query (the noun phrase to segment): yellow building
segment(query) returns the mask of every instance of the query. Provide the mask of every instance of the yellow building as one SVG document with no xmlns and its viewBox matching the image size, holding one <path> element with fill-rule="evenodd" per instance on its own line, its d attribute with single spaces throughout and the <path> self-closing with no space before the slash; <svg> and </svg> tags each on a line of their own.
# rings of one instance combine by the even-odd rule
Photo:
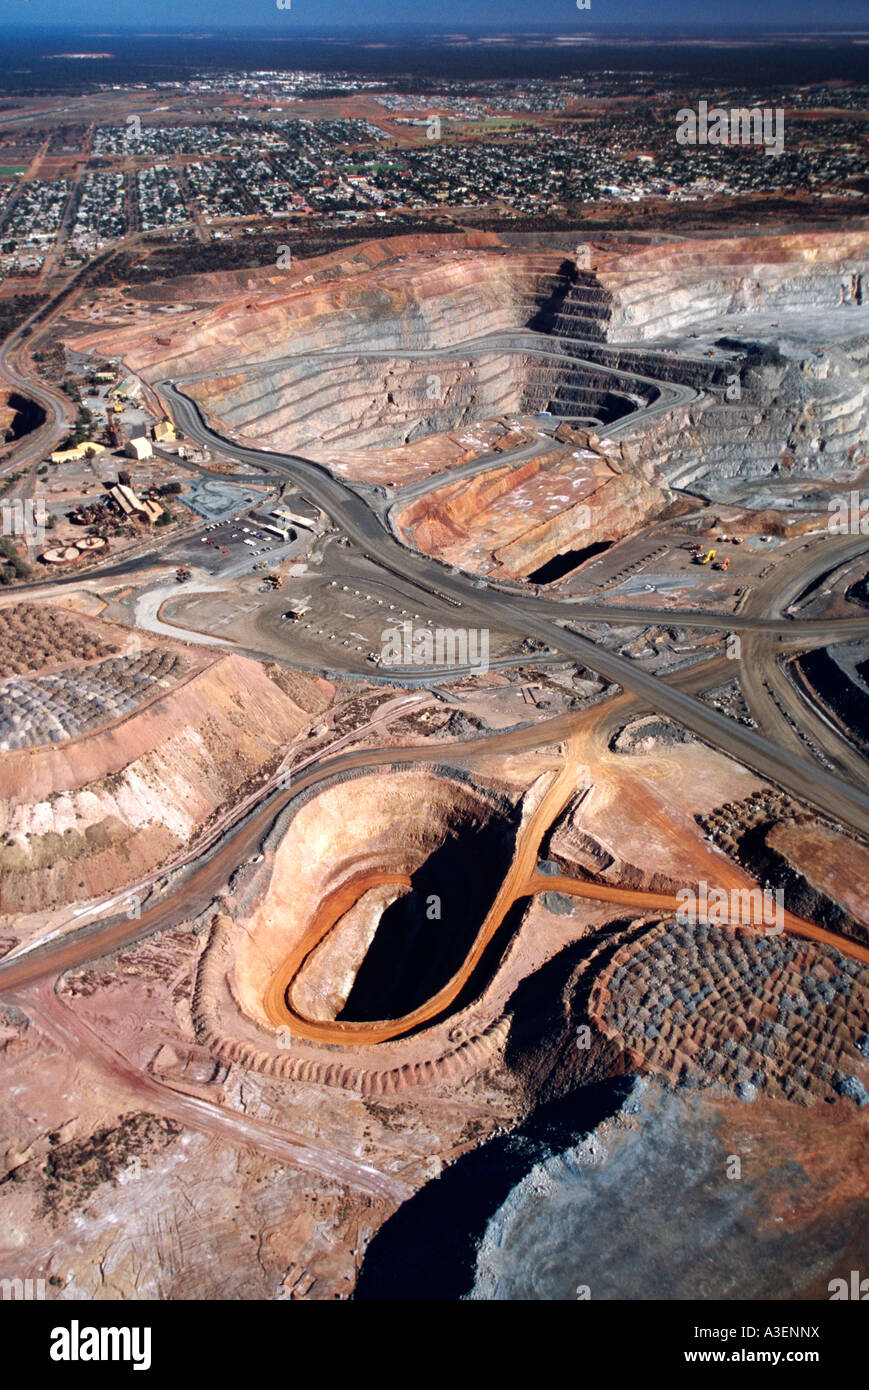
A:
<svg viewBox="0 0 869 1390">
<path fill-rule="evenodd" d="M 61 463 L 69 461 L 79 461 L 85 457 L 93 457 L 99 455 L 105 451 L 105 446 L 91 441 L 86 441 L 70 449 L 53 452 L 50 456 L 52 463 Z"/>
<path fill-rule="evenodd" d="M 169 419 L 165 419 L 154 425 L 153 430 L 153 436 L 155 441 L 159 443 L 166 442 L 174 442 L 177 437 L 175 427 Z"/>
<path fill-rule="evenodd" d="M 126 456 L 142 461 L 153 457 L 153 450 L 150 440 L 144 437 L 139 437 L 127 440 L 124 447 L 124 452 Z"/>
</svg>

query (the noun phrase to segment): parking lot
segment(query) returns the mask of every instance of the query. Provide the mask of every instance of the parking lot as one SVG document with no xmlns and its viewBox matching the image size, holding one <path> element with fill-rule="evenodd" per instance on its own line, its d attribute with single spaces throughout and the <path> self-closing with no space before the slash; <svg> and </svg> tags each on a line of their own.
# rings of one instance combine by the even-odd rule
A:
<svg viewBox="0 0 869 1390">
<path fill-rule="evenodd" d="M 258 569 L 264 572 L 274 565 L 304 550 L 310 538 L 309 534 L 297 528 L 288 528 L 288 541 L 283 541 L 279 535 L 265 529 L 263 525 L 243 516 L 229 521 L 208 523 L 173 550 L 172 559 L 188 567 L 194 566 L 214 575 L 230 578 L 252 573 Z"/>
</svg>

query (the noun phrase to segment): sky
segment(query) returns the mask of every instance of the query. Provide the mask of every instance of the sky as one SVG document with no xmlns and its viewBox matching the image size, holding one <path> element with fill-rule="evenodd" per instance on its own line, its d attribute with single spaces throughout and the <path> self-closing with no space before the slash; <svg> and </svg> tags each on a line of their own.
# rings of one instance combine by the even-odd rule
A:
<svg viewBox="0 0 869 1390">
<path fill-rule="evenodd" d="M 869 29 L 869 0 L 836 0 L 834 5 L 820 5 L 814 0 L 726 0 L 724 4 L 704 5 L 697 0 L 590 0 L 589 10 L 578 10 L 576 0 L 441 0 L 428 4 L 423 0 L 290 0 L 291 9 L 279 9 L 277 0 L 145 0 L 88 0 L 87 6 L 70 5 L 69 0 L 0 0 L 0 22 L 5 28 L 44 25 L 81 29 L 105 26 L 107 30 L 132 29 L 142 32 L 171 28 L 212 32 L 245 29 L 285 29 L 289 32 L 347 32 L 370 27 L 409 24 L 433 30 L 453 29 L 457 31 L 555 28 L 560 32 L 613 30 L 635 31 L 638 38 L 663 29 L 693 32 L 716 30 L 738 36 L 760 29 L 780 30 Z"/>
</svg>

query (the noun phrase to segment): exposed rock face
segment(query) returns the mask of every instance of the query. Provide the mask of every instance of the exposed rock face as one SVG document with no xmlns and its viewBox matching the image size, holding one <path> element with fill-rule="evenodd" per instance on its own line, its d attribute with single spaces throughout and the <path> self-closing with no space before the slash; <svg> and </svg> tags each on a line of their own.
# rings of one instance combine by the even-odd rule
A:
<svg viewBox="0 0 869 1390">
<path fill-rule="evenodd" d="M 453 1169 L 449 1201 L 428 1214 L 428 1230 L 410 1229 L 406 1248 L 427 1249 L 426 1267 L 450 1249 L 450 1271 L 458 1263 L 451 1211 L 470 1209 L 477 1217 L 471 1271 L 460 1291 L 480 1300 L 573 1300 L 584 1297 L 627 1304 L 645 1300 L 829 1300 L 831 1277 L 858 1267 L 864 1234 L 866 1112 L 844 1116 L 842 1103 L 806 1108 L 758 1096 L 752 1105 L 711 1092 L 676 1090 L 655 1078 L 639 1078 L 626 1089 L 609 1088 L 611 1114 L 602 1120 L 580 1096 L 550 1141 L 557 1152 L 541 1158 L 539 1143 L 524 1146 L 535 1161 L 493 1216 L 474 1194 L 489 1191 L 479 1175 L 505 1168 L 503 1147 L 476 1154 Z M 424 1297 L 409 1262 L 382 1297 Z M 361 1296 L 377 1270 L 378 1242 L 373 1243 L 360 1282 Z"/>
<path fill-rule="evenodd" d="M 0 391 L 0 445 L 14 441 L 39 427 L 45 420 L 45 410 L 35 401 L 15 390 L 4 389 Z"/>
<path fill-rule="evenodd" d="M 407 507 L 395 518 L 400 534 L 416 547 L 448 562 L 504 577 L 525 576 L 569 548 L 582 549 L 602 540 L 616 540 L 629 533 L 659 511 L 669 494 L 638 472 L 623 472 L 615 449 L 611 458 L 590 449 L 562 447 L 513 467 L 493 468 L 476 476 L 435 489 Z"/>
<path fill-rule="evenodd" d="M 123 355 L 130 367 L 150 383 L 166 377 L 203 376 L 190 390 L 217 417 L 272 446 L 300 449 L 325 440 L 356 437 L 371 444 L 398 443 L 431 431 L 430 421 L 443 420 L 442 428 L 461 423 L 471 411 L 479 418 L 511 407 L 521 389 L 521 370 L 506 359 L 479 359 L 473 364 L 435 360 L 428 366 L 397 361 L 367 364 L 305 360 L 307 355 L 328 350 L 394 353 L 453 348 L 463 340 L 525 326 L 558 280 L 562 259 L 558 254 L 506 256 L 493 235 L 470 233 L 463 237 L 430 238 L 435 254 L 419 239 L 397 238 L 362 249 L 352 259 L 344 252 L 304 266 L 305 272 L 259 281 L 257 297 L 228 298 L 211 312 L 196 311 L 173 318 L 171 337 L 142 327 L 89 336 L 83 341 L 96 352 L 108 348 Z M 234 371 L 258 363 L 274 364 L 252 377 Z"/>
<path fill-rule="evenodd" d="M 684 486 L 699 481 L 714 494 L 715 481 L 780 472 L 828 474 L 843 466 L 860 467 L 868 453 L 864 422 L 869 401 L 869 305 L 865 292 L 869 263 L 864 233 L 821 234 L 714 240 L 640 249 L 608 258 L 598 277 L 609 298 L 607 334 L 613 341 L 648 341 L 660 337 L 684 337 L 689 329 L 702 334 L 729 317 L 735 328 L 720 339 L 721 348 L 734 354 L 739 366 L 740 398 L 726 399 L 721 381 L 690 408 L 658 418 L 630 437 L 645 457 L 654 456 L 670 482 Z M 693 384 L 690 365 L 679 362 L 680 378 Z M 634 370 L 644 369 L 636 350 L 630 356 Z M 650 358 L 648 374 L 666 373 Z M 751 321 L 756 314 L 764 315 L 758 329 Z"/>
<path fill-rule="evenodd" d="M 176 314 L 167 338 L 164 319 L 144 314 L 128 329 L 85 335 L 73 345 L 119 353 L 147 381 L 196 376 L 189 389 L 215 418 L 274 448 L 298 450 L 336 467 L 346 452 L 398 448 L 508 412 L 548 409 L 554 414 L 611 423 L 654 398 L 653 386 L 609 377 L 600 366 L 691 384 L 702 394 L 691 406 L 656 416 L 623 437 L 623 464 L 642 461 L 673 485 L 705 484 L 779 471 L 824 472 L 865 462 L 867 447 L 861 431 L 869 398 L 866 238 L 860 233 L 724 238 L 598 248 L 596 272 L 579 271 L 555 248 L 505 245 L 492 233 L 370 242 L 278 273 L 272 269 L 178 281 L 177 293 L 211 301 L 212 307 Z M 516 351 L 458 358 L 438 355 L 481 335 L 530 328 L 587 360 L 578 364 Z M 714 329 L 720 334 L 720 351 L 711 355 L 685 340 Z M 725 397 L 727 355 L 739 368 L 741 397 Z M 573 544 L 569 524 L 550 554 Z M 504 573 L 528 572 L 508 555 Z M 361 460 L 351 465 L 352 476 L 366 476 Z M 382 472 L 374 454 L 370 477 Z"/>
<path fill-rule="evenodd" d="M 317 1015 L 349 998 L 362 957 L 367 953 L 390 904 L 405 896 L 378 884 L 367 890 L 365 876 L 419 876 L 426 862 L 449 847 L 458 854 L 466 840 L 470 854 L 476 837 L 497 817 L 494 803 L 474 788 L 428 770 L 390 771 L 383 775 L 367 775 L 334 784 L 297 810 L 276 849 L 268 890 L 246 925 L 235 933 L 234 981 L 236 998 L 250 1018 L 270 1027 L 263 1001 L 274 974 L 316 916 L 325 900 L 347 888 L 347 906 L 337 925 L 337 940 L 326 940 L 305 966 L 292 997 L 297 1008 L 316 1000 Z M 401 956 L 421 937 L 418 987 L 425 999 L 433 991 L 422 979 L 442 955 L 451 956 L 451 945 L 466 941 L 466 951 L 458 951 L 457 969 L 483 918 L 476 919 L 473 884 L 461 881 L 455 868 L 452 875 L 438 874 L 438 914 L 399 929 L 390 972 L 396 978 L 402 970 Z M 503 837 L 505 851 L 510 843 L 509 823 L 504 822 Z"/>
<path fill-rule="evenodd" d="M 217 417 L 275 447 L 292 448 L 313 457 L 327 457 L 331 446 L 345 442 L 364 449 L 408 443 L 442 430 L 452 430 L 477 419 L 520 410 L 524 388 L 521 357 L 487 354 L 472 358 L 394 359 L 378 360 L 344 357 L 337 362 L 301 355 L 298 361 L 252 376 L 220 376 L 190 389 Z M 397 324 L 392 334 L 382 318 L 368 330 L 371 341 L 405 336 L 405 325 Z"/>
<path fill-rule="evenodd" d="M 475 419 L 467 424 L 439 434 L 430 434 L 421 439 L 389 447 L 379 447 L 375 450 L 354 448 L 336 444 L 330 448 L 328 463 L 333 472 L 348 479 L 401 487 L 445 471 L 457 464 L 471 462 L 491 452 L 499 453 L 532 444 L 534 436 L 529 426 L 514 427 L 508 419 L 494 419 L 482 421 Z"/>
<path fill-rule="evenodd" d="M 231 655 L 200 667 L 191 677 L 128 718 L 121 726 L 52 746 L 8 752 L 0 756 L 0 911 L 28 913 L 107 894 L 139 879 L 184 848 L 208 820 L 226 804 L 235 801 L 269 771 L 294 735 L 308 724 L 310 716 L 279 689 L 257 663 Z"/>
<path fill-rule="evenodd" d="M 869 890 L 869 851 L 861 841 L 843 837 L 838 831 L 792 801 L 781 791 L 765 790 L 742 800 L 723 803 L 699 820 L 705 831 L 723 850 L 758 879 L 774 882 L 783 890 L 785 907 L 831 929 L 861 941 L 869 941 L 869 916 L 865 907 Z"/>
<path fill-rule="evenodd" d="M 384 884 L 366 891 L 341 918 L 331 932 L 310 956 L 293 989 L 293 1002 L 304 1016 L 314 1019 L 334 1019 L 338 1017 L 350 994 L 359 968 L 376 935 L 382 915 L 391 905 L 408 892 L 407 885 Z"/>
<path fill-rule="evenodd" d="M 704 321 L 714 323 L 727 313 L 747 313 L 754 309 L 833 309 L 845 304 L 860 306 L 864 298 L 867 246 L 864 232 L 830 233 L 826 232 L 779 236 L 681 241 L 670 245 L 631 249 L 626 254 L 609 257 L 597 278 L 610 299 L 608 336 L 611 340 L 648 340 L 682 333 L 687 326 L 701 327 Z"/>
<path fill-rule="evenodd" d="M 865 329 L 851 343 L 813 348 L 808 340 L 779 339 L 774 346 L 750 346 L 741 371 L 741 400 L 726 401 L 723 394 L 704 398 L 679 411 L 657 417 L 642 431 L 629 431 L 624 446 L 655 458 L 661 471 L 672 485 L 686 487 L 698 484 L 712 496 L 724 496 L 727 480 L 788 473 L 828 476 L 843 466 L 856 474 L 869 457 L 864 423 L 869 402 L 869 370 L 867 366 Z"/>
<path fill-rule="evenodd" d="M 869 941 L 869 848 L 858 843 L 843 844 L 841 837 L 828 827 L 807 821 L 783 821 L 773 825 L 766 837 L 767 846 L 796 868 L 808 885 L 818 896 L 823 911 L 823 899 L 842 908 L 843 914 L 853 920 L 855 936 L 863 927 L 862 938 Z"/>
</svg>

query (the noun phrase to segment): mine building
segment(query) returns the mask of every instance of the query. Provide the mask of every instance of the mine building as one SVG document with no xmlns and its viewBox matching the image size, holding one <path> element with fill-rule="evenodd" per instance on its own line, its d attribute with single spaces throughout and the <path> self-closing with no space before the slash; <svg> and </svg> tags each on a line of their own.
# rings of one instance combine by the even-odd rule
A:
<svg viewBox="0 0 869 1390">
<path fill-rule="evenodd" d="M 130 486 L 119 483 L 109 488 L 109 495 L 125 515 L 131 519 L 144 521 L 148 524 L 155 524 L 162 514 L 164 509 L 157 503 L 148 499 L 141 499 Z"/>
<path fill-rule="evenodd" d="M 52 463 L 62 463 L 72 461 L 79 461 L 86 457 L 97 456 L 105 451 L 105 446 L 91 441 L 85 441 L 69 449 L 52 452 L 50 458 Z"/>
<path fill-rule="evenodd" d="M 153 449 L 150 441 L 143 436 L 127 440 L 124 446 L 124 452 L 127 457 L 133 458 L 139 461 L 144 461 L 153 457 Z"/>
</svg>

